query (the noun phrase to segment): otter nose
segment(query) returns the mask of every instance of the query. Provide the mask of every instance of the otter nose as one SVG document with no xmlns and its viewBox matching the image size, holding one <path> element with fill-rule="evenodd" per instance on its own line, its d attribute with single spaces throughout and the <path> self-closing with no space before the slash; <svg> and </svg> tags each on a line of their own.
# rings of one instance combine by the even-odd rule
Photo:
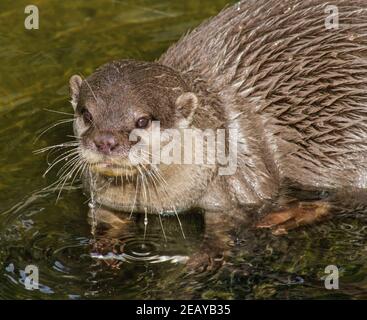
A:
<svg viewBox="0 0 367 320">
<path fill-rule="evenodd" d="M 108 133 L 104 133 L 99 135 L 94 138 L 94 142 L 98 150 L 99 151 L 103 153 L 108 154 L 115 149 L 118 145 L 116 138 L 112 134 Z"/>
</svg>

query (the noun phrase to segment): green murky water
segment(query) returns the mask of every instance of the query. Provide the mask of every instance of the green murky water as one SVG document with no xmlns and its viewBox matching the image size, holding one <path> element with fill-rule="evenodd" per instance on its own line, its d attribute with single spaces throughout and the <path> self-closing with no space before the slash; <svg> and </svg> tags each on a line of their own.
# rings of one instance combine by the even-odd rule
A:
<svg viewBox="0 0 367 320">
<path fill-rule="evenodd" d="M 88 75 L 99 65 L 117 58 L 155 59 L 186 30 L 200 23 L 205 18 L 215 14 L 229 1 L 217 0 L 106 1 L 64 1 L 34 0 L 40 11 L 40 29 L 31 31 L 24 30 L 24 9 L 28 1 L 0 0 L 0 298 L 84 299 L 89 298 L 131 299 L 206 298 L 241 299 L 268 298 L 288 299 L 313 298 L 367 298 L 367 226 L 362 220 L 340 219 L 311 228 L 300 230 L 279 239 L 264 232 L 240 230 L 236 244 L 232 246 L 231 256 L 220 270 L 190 274 L 179 260 L 198 248 L 203 231 L 202 221 L 198 215 L 189 216 L 182 221 L 188 239 L 183 240 L 176 220 L 170 217 L 164 218 L 168 241 L 164 242 L 160 228 L 148 224 L 147 239 L 143 239 L 143 219 L 137 219 L 135 233 L 124 235 L 125 251 L 120 268 L 113 268 L 92 253 L 91 245 L 93 238 L 87 217 L 88 209 L 87 198 L 80 189 L 64 192 L 56 203 L 57 193 L 39 191 L 55 181 L 55 171 L 43 179 L 42 174 L 48 166 L 44 155 L 34 155 L 33 150 L 65 141 L 72 132 L 71 123 L 65 123 L 49 131 L 34 143 L 37 134 L 56 121 L 68 117 L 63 115 L 46 111 L 50 109 L 66 112 L 72 111 L 68 101 L 68 78 L 74 73 Z M 325 290 L 323 279 L 325 266 L 334 264 L 340 267 L 340 290 Z M 39 289 L 31 291 L 24 287 L 24 269 L 31 263 L 39 268 Z"/>
</svg>

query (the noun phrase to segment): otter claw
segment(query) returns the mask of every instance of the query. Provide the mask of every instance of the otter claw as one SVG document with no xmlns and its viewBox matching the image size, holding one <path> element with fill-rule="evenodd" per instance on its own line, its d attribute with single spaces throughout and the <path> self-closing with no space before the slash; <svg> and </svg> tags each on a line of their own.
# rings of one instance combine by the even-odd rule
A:
<svg viewBox="0 0 367 320">
<path fill-rule="evenodd" d="M 215 270 L 219 268 L 224 264 L 225 264 L 225 253 L 219 254 L 212 254 L 205 252 L 200 252 L 200 251 L 192 255 L 186 263 L 186 268 L 191 271 L 197 273 L 195 272 L 201 273 L 199 272 L 210 271 Z"/>
</svg>

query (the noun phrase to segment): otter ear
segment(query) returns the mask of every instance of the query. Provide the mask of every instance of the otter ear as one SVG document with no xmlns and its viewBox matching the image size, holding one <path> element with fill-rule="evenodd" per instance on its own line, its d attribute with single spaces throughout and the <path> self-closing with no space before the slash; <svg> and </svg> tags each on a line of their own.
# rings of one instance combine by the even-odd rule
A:
<svg viewBox="0 0 367 320">
<path fill-rule="evenodd" d="M 181 114 L 187 120 L 190 125 L 191 123 L 194 115 L 199 103 L 197 96 L 193 93 L 191 92 L 186 92 L 179 96 L 176 101 L 176 107 L 180 115 Z"/>
<path fill-rule="evenodd" d="M 82 79 L 79 75 L 73 75 L 70 79 L 69 81 L 70 89 L 71 102 L 74 109 L 75 110 L 78 102 L 80 89 L 83 80 Z"/>
</svg>

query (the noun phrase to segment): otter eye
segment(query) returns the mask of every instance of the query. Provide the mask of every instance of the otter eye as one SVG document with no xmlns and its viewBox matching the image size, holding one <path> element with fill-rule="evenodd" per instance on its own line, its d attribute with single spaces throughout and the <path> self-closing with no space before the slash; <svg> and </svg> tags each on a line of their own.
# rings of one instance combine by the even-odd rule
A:
<svg viewBox="0 0 367 320">
<path fill-rule="evenodd" d="M 138 119 L 136 123 L 136 127 L 141 129 L 145 128 L 149 125 L 150 121 L 150 119 L 146 117 L 142 117 Z"/>
<path fill-rule="evenodd" d="M 87 123 L 91 123 L 93 119 L 93 118 L 91 114 L 86 108 L 82 108 L 81 111 L 80 111 L 84 121 Z"/>
</svg>

